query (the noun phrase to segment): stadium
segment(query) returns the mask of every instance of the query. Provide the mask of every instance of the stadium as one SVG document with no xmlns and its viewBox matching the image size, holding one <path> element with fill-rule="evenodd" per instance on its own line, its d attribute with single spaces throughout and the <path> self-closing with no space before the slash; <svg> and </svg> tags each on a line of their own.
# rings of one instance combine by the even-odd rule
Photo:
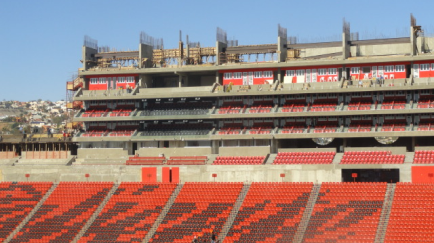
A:
<svg viewBox="0 0 434 243">
<path fill-rule="evenodd" d="M 75 78 L 66 83 L 69 108 L 75 112 L 71 136 L 2 136 L 0 141 L 1 199 L 0 239 L 4 242 L 434 242 L 433 205 L 434 149 L 434 84 L 431 77 L 434 73 L 433 37 L 425 36 L 422 28 L 411 15 L 408 37 L 360 40 L 357 32 L 351 32 L 350 23 L 343 21 L 341 42 L 299 43 L 296 37 L 288 36 L 286 28 L 278 25 L 276 44 L 238 45 L 238 40 L 228 40 L 226 31 L 217 27 L 215 46 L 204 47 L 179 33 L 178 49 L 165 49 L 163 40 L 141 32 L 138 50 L 121 51 L 105 46 L 98 46 L 98 41 L 86 36 L 82 47 L 82 65 Z"/>
</svg>

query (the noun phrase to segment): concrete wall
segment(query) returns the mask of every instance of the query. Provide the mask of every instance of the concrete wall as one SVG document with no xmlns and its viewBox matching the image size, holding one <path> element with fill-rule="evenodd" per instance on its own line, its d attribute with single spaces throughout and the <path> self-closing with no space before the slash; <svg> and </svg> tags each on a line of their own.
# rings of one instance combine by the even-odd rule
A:
<svg viewBox="0 0 434 243">
<path fill-rule="evenodd" d="M 279 149 L 278 152 L 336 152 L 336 148 L 288 148 L 286 149 Z"/>
<path fill-rule="evenodd" d="M 82 159 L 115 159 L 124 160 L 128 159 L 128 151 L 120 148 L 79 148 L 77 152 L 77 158 Z"/>
<path fill-rule="evenodd" d="M 344 150 L 345 152 L 352 151 L 391 151 L 393 155 L 405 155 L 406 153 L 406 147 L 345 147 Z"/>
<path fill-rule="evenodd" d="M 215 76 L 201 76 L 200 79 L 200 86 L 212 86 L 215 81 Z"/>
<path fill-rule="evenodd" d="M 355 46 L 351 46 L 351 56 L 355 57 L 356 56 L 371 56 L 386 55 L 407 54 L 411 52 L 411 48 L 410 43 L 402 43 L 398 44 L 376 45 L 367 45 Z"/>
<path fill-rule="evenodd" d="M 341 182 L 341 169 L 345 168 L 358 169 L 391 169 L 395 168 L 400 169 L 400 182 L 411 182 L 411 170 L 412 164 L 406 163 L 404 164 L 380 165 L 338 165 L 334 164 L 328 165 L 237 165 L 233 166 L 227 165 L 174 166 L 166 166 L 167 167 L 180 167 L 180 178 L 181 182 L 209 182 L 214 181 L 213 173 L 217 174 L 216 182 L 277 182 L 282 181 L 281 173 L 285 174 L 283 181 L 290 182 Z M 86 181 L 85 174 L 90 174 L 89 181 L 129 181 L 136 182 L 141 181 L 141 166 L 109 165 L 83 165 L 61 166 L 56 165 L 46 166 L 41 165 L 37 167 L 33 166 L 0 166 L 0 177 L 5 181 L 27 181 L 25 174 L 30 174 L 29 181 Z M 157 167 L 157 180 L 161 182 L 161 168 L 165 166 L 150 166 Z"/>
<path fill-rule="evenodd" d="M 21 154 L 21 157 L 25 159 L 64 159 L 68 158 L 71 154 L 71 152 L 69 151 L 30 151 L 26 152 L 22 152 Z"/>
<path fill-rule="evenodd" d="M 428 150 L 434 150 L 434 146 L 416 146 L 415 149 L 415 151 Z"/>
<path fill-rule="evenodd" d="M 185 147 L 181 148 L 141 148 L 135 153 L 141 156 L 159 156 L 160 154 L 164 154 L 166 158 L 170 157 L 171 156 L 202 156 L 211 154 L 211 147 Z"/>
<path fill-rule="evenodd" d="M 141 59 L 146 58 L 148 58 L 146 62 L 139 62 L 139 68 L 151 67 L 152 64 L 151 59 L 152 61 L 153 51 L 153 47 L 149 45 L 143 44 L 139 44 L 139 56 Z"/>
<path fill-rule="evenodd" d="M 300 53 L 300 58 L 315 56 L 334 53 L 341 52 L 342 52 L 342 48 L 340 45 L 339 47 L 335 47 L 319 48 L 310 48 L 302 49 Z"/>
<path fill-rule="evenodd" d="M 83 65 L 83 69 L 86 70 L 91 67 L 95 65 L 90 65 L 85 61 L 93 61 L 96 59 L 93 57 L 91 57 L 99 52 L 95 49 L 89 47 L 83 46 L 82 47 L 82 55 Z"/>
<path fill-rule="evenodd" d="M 141 74 L 139 77 L 139 80 L 142 82 L 139 82 L 140 87 L 143 88 L 151 88 L 152 86 L 152 77 L 149 75 L 145 75 Z"/>
<path fill-rule="evenodd" d="M 0 159 L 11 159 L 15 157 L 17 157 L 17 155 L 15 151 L 2 151 L 4 152 L 0 152 Z"/>
<path fill-rule="evenodd" d="M 255 147 L 220 147 L 219 150 L 219 155 L 222 156 L 264 156 L 270 153 L 270 146 L 259 146 Z"/>
</svg>

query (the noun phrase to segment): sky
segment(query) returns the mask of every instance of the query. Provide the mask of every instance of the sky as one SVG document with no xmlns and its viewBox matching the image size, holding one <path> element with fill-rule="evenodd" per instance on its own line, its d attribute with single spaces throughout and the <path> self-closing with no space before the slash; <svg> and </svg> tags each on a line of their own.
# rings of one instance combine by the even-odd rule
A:
<svg viewBox="0 0 434 243">
<path fill-rule="evenodd" d="M 342 0 L 289 0 L 285 1 L 271 0 L 262 1 L 226 0 L 213 1 L 201 0 L 187 0 L 183 1 L 171 0 L 160 1 L 134 0 L 62 0 L 0 0 L 0 100 L 12 100 L 27 101 L 40 99 L 55 101 L 66 98 L 66 82 L 71 80 L 72 75 L 81 67 L 81 49 L 85 34 L 97 40 L 99 46 L 109 46 L 118 50 L 138 50 L 140 32 L 144 31 L 155 38 L 164 38 L 164 48 L 177 48 L 180 29 L 184 40 L 187 33 L 191 42 L 200 42 L 202 46 L 215 46 L 216 28 L 220 27 L 227 32 L 228 39 L 237 39 L 240 45 L 277 43 L 277 24 L 287 28 L 288 35 L 297 37 L 300 42 L 321 42 L 339 40 L 342 30 L 342 23 L 344 18 L 351 24 L 351 32 L 359 32 L 360 39 L 409 36 L 411 12 L 416 18 L 418 25 L 422 25 L 428 35 L 434 35 L 434 25 L 432 15 L 434 1 L 426 0 L 405 1 L 401 0 L 366 0 L 362 1 Z"/>
</svg>

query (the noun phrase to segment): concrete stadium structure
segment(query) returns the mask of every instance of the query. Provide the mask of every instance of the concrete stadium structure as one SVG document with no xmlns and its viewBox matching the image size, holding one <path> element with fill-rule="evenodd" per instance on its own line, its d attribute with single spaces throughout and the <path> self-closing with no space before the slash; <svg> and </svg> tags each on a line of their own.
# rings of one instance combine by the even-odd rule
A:
<svg viewBox="0 0 434 243">
<path fill-rule="evenodd" d="M 434 74 L 434 38 L 421 36 L 421 26 L 412 18 L 409 37 L 368 40 L 360 40 L 350 30 L 349 22 L 343 23 L 342 41 L 322 43 L 294 43 L 294 38 L 288 38 L 286 29 L 278 25 L 277 44 L 241 46 L 237 41 L 227 40 L 226 32 L 218 28 L 215 47 L 201 47 L 199 43 L 183 42 L 180 34 L 179 49 L 164 49 L 162 41 L 142 33 L 137 51 L 122 51 L 98 46 L 96 41 L 86 36 L 82 51 L 83 68 L 79 70 L 77 78 L 66 85 L 74 97 L 69 107 L 78 109 L 73 121 L 83 123 L 83 129 L 72 138 L 31 138 L 19 139 L 4 137 L 1 142 L 1 176 L 4 181 L 116 181 L 231 182 L 334 182 L 349 181 L 348 172 L 363 181 L 422 182 L 429 181 L 434 170 L 425 163 L 414 163 L 415 151 L 429 151 L 433 149 L 431 122 L 434 118 L 431 101 L 434 97 L 434 84 L 431 78 Z M 397 163 L 341 163 L 345 153 L 354 151 L 386 151 L 392 156 L 404 156 Z M 335 153 L 330 163 L 324 164 L 319 161 L 290 164 L 276 164 L 279 153 L 316 153 Z M 246 156 L 265 156 L 261 164 L 213 164 L 219 157 L 241 159 Z M 162 163 L 134 162 L 134 157 L 163 157 Z M 179 162 L 188 155 L 192 161 Z M 196 159 L 204 156 L 205 160 L 201 162 Z M 170 157 L 177 161 L 172 163 Z"/>
</svg>

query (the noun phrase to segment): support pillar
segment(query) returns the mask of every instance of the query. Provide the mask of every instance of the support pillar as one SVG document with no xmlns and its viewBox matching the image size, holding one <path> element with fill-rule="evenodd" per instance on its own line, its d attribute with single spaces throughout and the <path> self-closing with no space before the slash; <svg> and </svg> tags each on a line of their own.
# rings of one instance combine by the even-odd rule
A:
<svg viewBox="0 0 434 243">
<path fill-rule="evenodd" d="M 278 140 L 274 138 L 271 139 L 270 148 L 270 153 L 276 154 L 277 152 L 278 154 Z"/>
<path fill-rule="evenodd" d="M 212 148 L 212 154 L 219 154 L 219 141 L 217 140 L 212 140 L 211 147 L 212 145 L 211 150 Z"/>
<path fill-rule="evenodd" d="M 412 137 L 411 150 L 411 152 L 415 152 L 416 142 L 416 137 Z"/>
</svg>

